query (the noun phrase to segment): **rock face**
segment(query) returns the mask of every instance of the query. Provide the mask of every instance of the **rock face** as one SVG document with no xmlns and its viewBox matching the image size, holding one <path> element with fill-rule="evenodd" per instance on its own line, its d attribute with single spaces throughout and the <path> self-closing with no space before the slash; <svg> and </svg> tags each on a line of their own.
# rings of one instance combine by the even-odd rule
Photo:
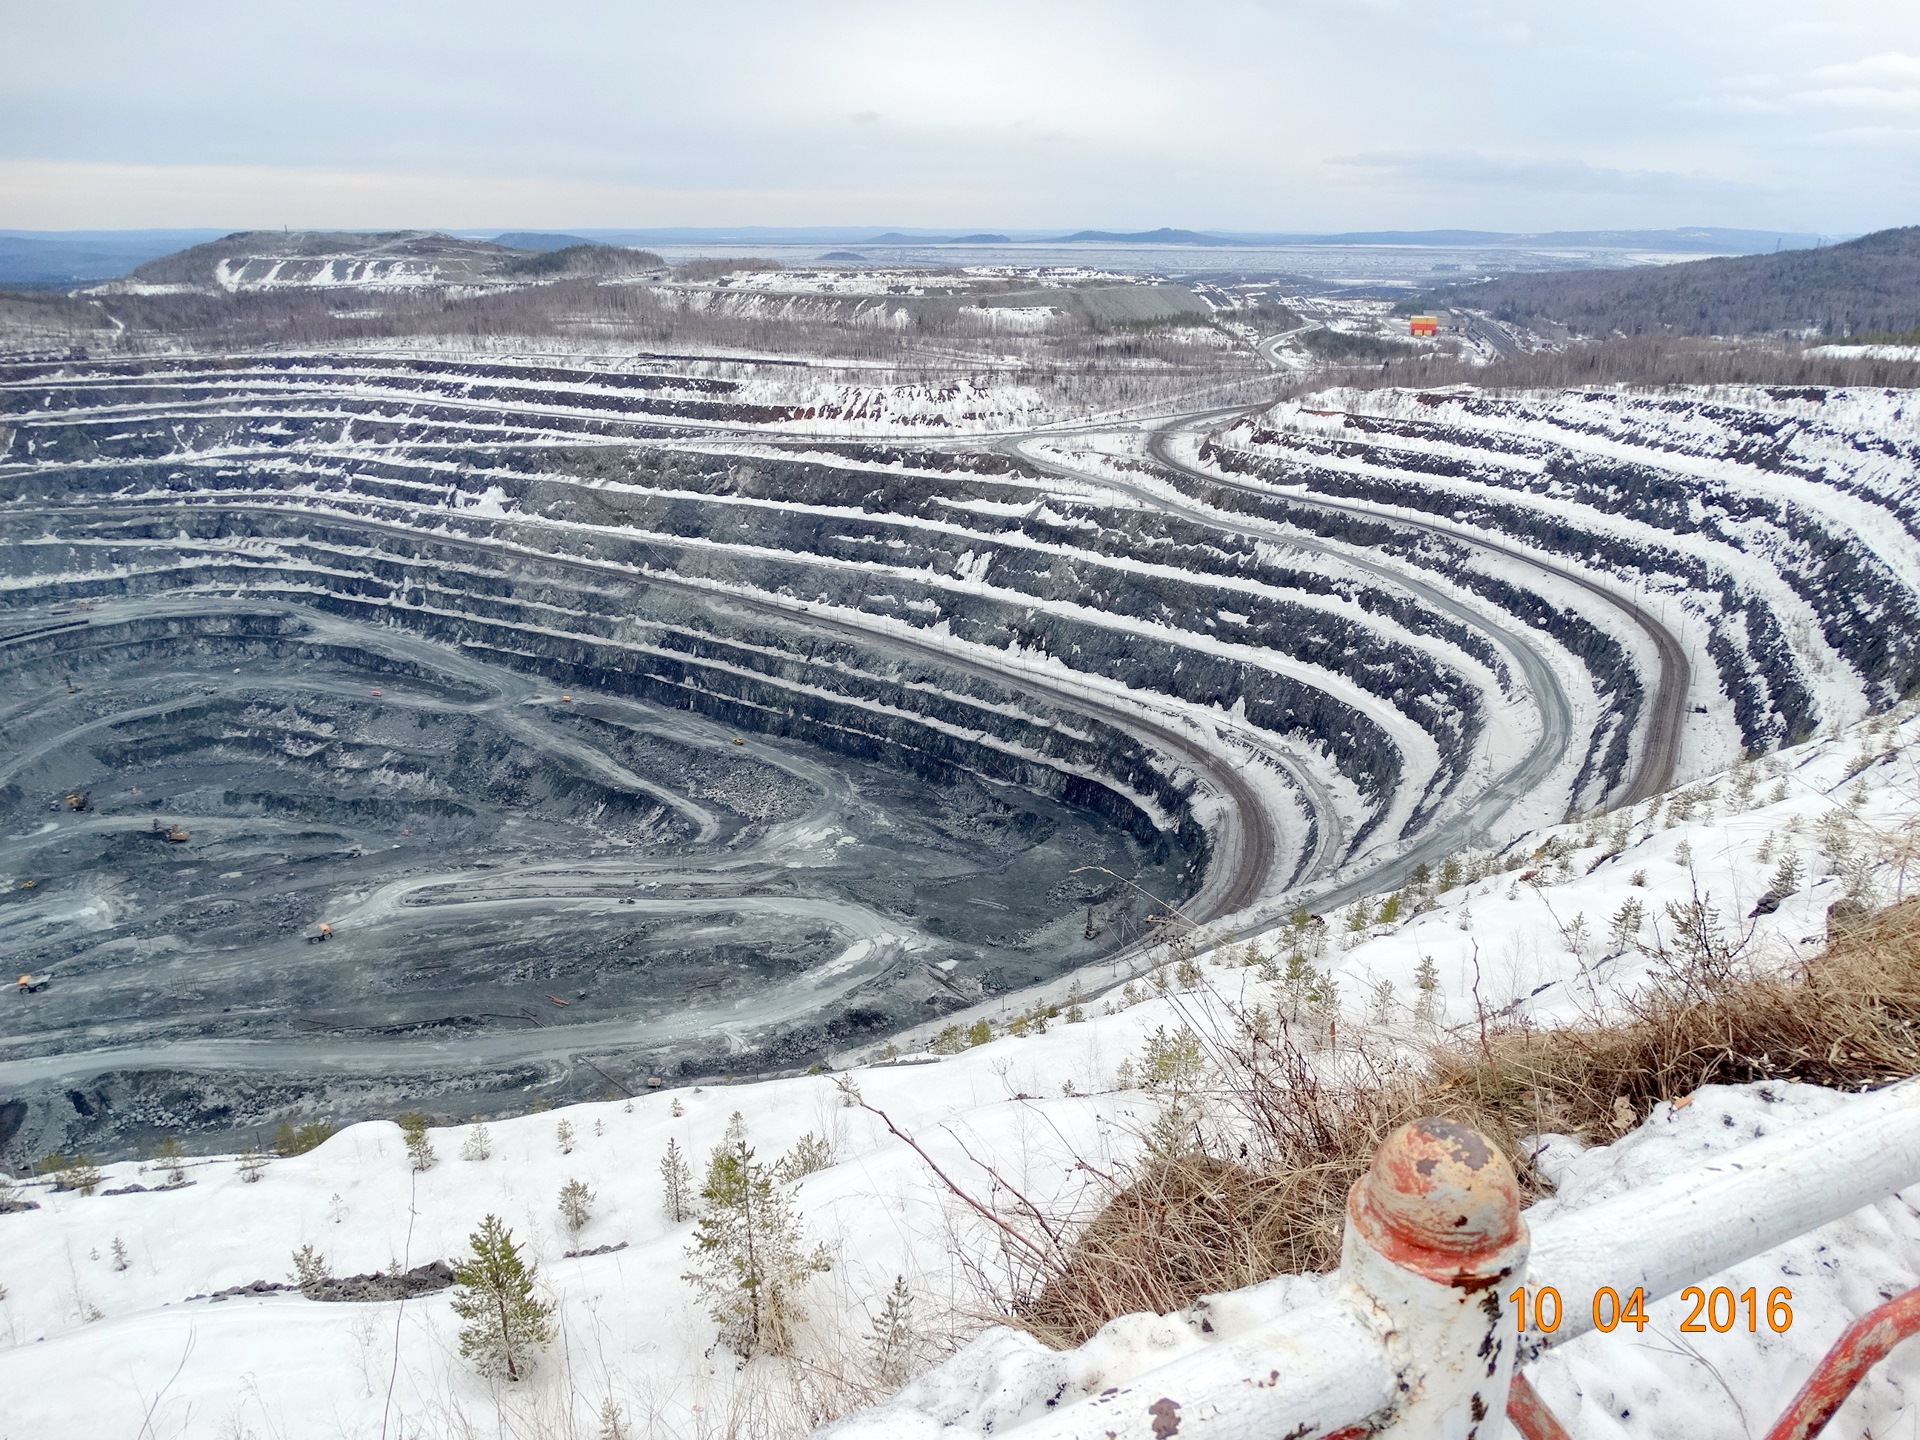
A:
<svg viewBox="0 0 1920 1440">
<path fill-rule="evenodd" d="M 800 1064 L 1133 944 L 1161 900 L 1204 922 L 1300 887 L 1320 907 L 1519 822 L 1632 796 L 1677 755 L 1688 705 L 1708 705 L 1706 749 L 1769 745 L 1912 687 L 1917 668 L 1911 441 L 1864 399 L 1517 402 L 1366 396 L 1335 418 L 1285 406 L 1165 464 L 1085 457 L 1064 468 L 989 449 L 821 438 L 818 409 L 765 403 L 751 370 L 657 360 L 615 373 L 542 365 L 282 353 L 268 358 L 0 366 L 0 672 L 24 703 L 0 715 L 10 759 L 0 770 L 0 934 L 49 988 L 18 1000 L 0 1057 L 16 1150 L 130 1146 L 159 1131 L 269 1124 L 319 1105 L 344 1117 L 428 1103 L 461 1115 L 679 1076 Z M 1653 610 L 1687 618 L 1683 646 Z"/>
<path fill-rule="evenodd" d="M 113 295 L 196 293 L 211 295 L 301 290 L 415 290 L 512 284 L 571 275 L 616 275 L 664 270 L 664 263 L 653 253 L 582 242 L 557 249 L 525 250 L 428 231 L 358 232 L 240 232 L 140 265 L 123 280 L 105 282 L 91 293 Z"/>
</svg>

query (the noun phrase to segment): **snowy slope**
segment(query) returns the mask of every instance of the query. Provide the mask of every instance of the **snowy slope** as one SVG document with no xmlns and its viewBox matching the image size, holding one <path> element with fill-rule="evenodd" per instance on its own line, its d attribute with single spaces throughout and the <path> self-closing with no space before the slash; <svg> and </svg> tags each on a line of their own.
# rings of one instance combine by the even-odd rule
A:
<svg viewBox="0 0 1920 1440">
<path fill-rule="evenodd" d="M 979 1328 L 978 1299 L 955 1247 L 992 1269 L 992 1254 L 918 1159 L 865 1110 L 845 1106 L 827 1075 L 658 1093 L 493 1123 L 490 1159 L 459 1159 L 469 1127 L 435 1129 L 436 1165 L 413 1173 L 395 1125 L 363 1123 L 247 1182 L 232 1156 L 195 1159 L 185 1189 L 89 1197 L 23 1184 L 40 1208 L 0 1216 L 0 1440 L 148 1434 L 158 1437 L 593 1434 L 610 1397 L 635 1435 L 723 1435 L 730 1415 L 758 1434 L 795 1433 L 862 1399 L 860 1347 L 880 1298 L 899 1274 L 913 1287 L 927 1350 L 968 1346 L 900 1401 L 898 1434 L 932 1433 L 932 1415 L 975 1430 L 1029 1412 L 1065 1384 L 1075 1394 L 1139 1373 L 1205 1340 L 1181 1316 L 1121 1319 L 1083 1351 L 1057 1357 L 1011 1331 Z M 1522 865 L 1447 892 L 1415 919 L 1337 934 L 1326 959 L 1343 997 L 1343 1029 L 1418 1036 L 1410 977 L 1423 953 L 1437 962 L 1447 1024 L 1473 1015 L 1477 941 L 1479 1000 L 1553 1019 L 1599 1003 L 1646 965 L 1636 950 L 1609 956 L 1608 921 L 1626 900 L 1642 901 L 1649 943 L 1662 905 L 1700 890 L 1738 926 L 1790 846 L 1807 872 L 1803 890 L 1754 922 L 1753 947 L 1782 955 L 1819 944 L 1842 869 L 1889 901 L 1920 879 L 1869 862 L 1920 823 L 1920 722 L 1911 717 L 1827 736 L 1759 766 L 1690 786 L 1679 806 L 1540 833 L 1510 848 Z M 1155 1109 L 1154 1098 L 1115 1084 L 1148 1035 L 1218 998 L 1258 998 L 1272 987 L 1233 945 L 1214 953 L 1194 994 L 1089 1003 L 1083 1024 L 1055 1023 L 922 1063 L 864 1063 L 853 1083 L 952 1174 L 986 1192 L 981 1162 L 1062 1212 L 1099 1198 L 1073 1161 L 1122 1162 Z M 1689 1354 L 1663 1308 L 1644 1339 L 1589 1337 L 1535 1367 L 1541 1389 L 1583 1436 L 1735 1436 L 1758 1431 L 1846 1320 L 1914 1281 L 1920 1261 L 1920 1211 L 1897 1197 L 1741 1267 L 1739 1286 L 1791 1275 L 1798 1320 L 1779 1340 L 1713 1336 Z M 739 1373 L 681 1278 L 690 1229 L 662 1219 L 657 1164 L 671 1139 L 699 1165 L 738 1109 L 763 1159 L 782 1153 L 807 1132 L 831 1141 L 836 1163 L 796 1182 L 798 1206 L 836 1264 L 809 1289 L 809 1355 L 852 1378 L 798 1399 L 761 1364 Z M 401 1304 L 320 1304 L 291 1293 L 193 1299 L 288 1273 L 293 1249 L 311 1243 L 341 1275 L 453 1256 L 486 1212 L 514 1227 L 561 1307 L 565 1335 L 530 1383 L 498 1392 L 459 1361 L 447 1292 Z M 1845 1100 L 1800 1086 L 1708 1092 L 1601 1150 L 1556 1141 L 1544 1162 L 1563 1177 L 1557 1206 L 1589 1202 Z M 1907 1402 L 1920 1362 L 1902 1354 L 1883 1370 L 1834 1434 L 1888 1434 L 1920 1415 Z M 1321 1282 L 1282 1278 L 1213 1307 L 1216 1335 L 1252 1322 Z M 576 1242 L 559 1227 L 557 1189 L 575 1176 L 598 1192 L 594 1216 Z M 128 1163 L 107 1167 L 106 1189 L 163 1180 Z M 1821 825 L 1851 835 L 1851 857 L 1822 856 Z M 625 1244 L 611 1253 L 566 1260 L 565 1249 Z M 562 1120 L 575 1132 L 568 1154 L 555 1133 Z"/>
</svg>

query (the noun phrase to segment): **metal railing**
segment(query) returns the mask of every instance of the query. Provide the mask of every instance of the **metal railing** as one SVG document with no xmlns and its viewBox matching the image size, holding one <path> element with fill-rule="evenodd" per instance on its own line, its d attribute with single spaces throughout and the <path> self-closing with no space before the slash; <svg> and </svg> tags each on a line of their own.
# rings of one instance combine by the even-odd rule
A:
<svg viewBox="0 0 1920 1440">
<path fill-rule="evenodd" d="M 1521 1214 L 1513 1171 L 1495 1146 L 1472 1130 L 1440 1119 L 1415 1122 L 1390 1137 L 1350 1196 L 1339 1283 L 1333 1296 L 1003 1433 L 1006 1440 L 1352 1440 L 1375 1435 L 1400 1440 L 1496 1440 L 1507 1433 L 1508 1406 L 1523 1437 L 1564 1435 L 1516 1371 L 1545 1350 L 1594 1329 L 1592 1298 L 1607 1288 L 1624 1297 L 1640 1288 L 1647 1305 L 1920 1181 L 1920 1080 L 1851 1100 L 1824 1118 L 1788 1129 L 1665 1180 L 1528 1226 Z M 1920 1303 L 1902 1300 L 1855 1324 L 1782 1421 L 1779 1434 L 1817 1434 L 1795 1414 L 1830 1413 L 1867 1366 L 1920 1321 Z M 1532 1297 L 1551 1287 L 1565 1300 L 1557 1329 L 1519 1333 L 1513 1295 L 1522 1288 Z M 834 1429 L 836 1440 L 868 1440 L 857 1419 Z"/>
</svg>

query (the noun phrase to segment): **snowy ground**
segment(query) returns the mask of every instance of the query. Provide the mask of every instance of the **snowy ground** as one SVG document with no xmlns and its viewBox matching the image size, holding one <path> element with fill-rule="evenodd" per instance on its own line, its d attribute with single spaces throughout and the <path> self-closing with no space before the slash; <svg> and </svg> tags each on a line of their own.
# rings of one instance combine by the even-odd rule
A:
<svg viewBox="0 0 1920 1440">
<path fill-rule="evenodd" d="M 469 1126 L 434 1129 L 438 1164 L 416 1175 L 393 1124 L 357 1124 L 306 1155 L 273 1162 L 255 1185 L 230 1156 L 191 1161 L 186 1189 L 88 1197 L 23 1184 L 40 1209 L 0 1216 L 0 1440 L 90 1436 L 325 1437 L 594 1434 L 610 1397 L 633 1435 L 715 1436 L 769 1393 L 765 1366 L 738 1372 L 682 1277 L 690 1229 L 662 1218 L 658 1164 L 670 1139 L 699 1167 L 737 1109 L 763 1159 L 783 1154 L 808 1132 L 832 1144 L 835 1163 L 796 1182 L 798 1207 L 835 1262 L 810 1288 L 807 1354 L 858 1387 L 870 1318 L 898 1274 L 913 1288 L 927 1351 L 965 1347 L 898 1403 L 898 1435 L 976 1433 L 1036 1410 L 1064 1384 L 1070 1397 L 1131 1377 L 1207 1340 L 1182 1316 L 1124 1318 L 1068 1357 L 968 1316 L 980 1303 L 954 1253 L 979 1241 L 921 1160 L 819 1076 L 663 1093 L 492 1123 L 489 1159 L 461 1159 Z M 1324 963 L 1341 995 L 1341 1034 L 1411 1039 L 1510 1005 L 1551 1020 L 1598 1011 L 1651 964 L 1614 920 L 1637 901 L 1639 943 L 1658 947 L 1666 903 L 1705 899 L 1755 956 L 1787 957 L 1823 943 L 1826 907 L 1848 887 L 1891 902 L 1920 881 L 1893 862 L 1920 823 L 1920 719 L 1874 721 L 1676 792 L 1657 807 L 1529 835 L 1414 917 L 1367 925 L 1376 913 L 1331 915 Z M 1278 998 L 1238 943 L 1201 958 L 1199 979 L 1088 1002 L 1082 1024 L 1058 1020 L 951 1054 L 861 1065 L 853 1083 L 957 1179 L 987 1192 L 980 1161 L 1062 1211 L 1095 1198 L 1073 1161 L 1121 1162 L 1157 1101 L 1116 1081 L 1151 1033 L 1219 1000 Z M 1846 1322 L 1917 1279 L 1920 1212 L 1901 1195 L 1747 1263 L 1728 1284 L 1793 1287 L 1796 1322 L 1784 1337 L 1679 1336 L 1672 1304 L 1658 1306 L 1645 1336 L 1590 1336 L 1553 1353 L 1531 1372 L 1548 1400 L 1583 1438 L 1758 1435 Z M 463 1368 L 447 1292 L 401 1304 L 317 1304 L 291 1292 L 213 1300 L 192 1297 L 287 1275 L 295 1248 L 311 1243 L 341 1276 L 455 1256 L 487 1212 L 510 1224 L 561 1307 L 564 1336 L 531 1382 L 497 1390 Z M 1553 1142 L 1544 1162 L 1562 1178 L 1553 1206 L 1586 1204 L 1847 1100 L 1804 1086 L 1708 1090 L 1607 1148 Z M 1920 1358 L 1901 1353 L 1879 1371 L 1829 1436 L 1913 1434 Z M 1215 1308 L 1215 1338 L 1319 1289 L 1318 1279 L 1279 1279 Z M 598 1193 L 593 1217 L 576 1240 L 561 1229 L 555 1197 L 576 1176 Z M 1770 914 L 1746 918 L 1790 851 L 1800 863 L 1800 887 Z M 1424 955 L 1441 978 L 1432 1019 L 1416 1018 L 1414 977 Z M 163 1180 L 130 1164 L 108 1167 L 105 1189 Z M 565 1260 L 564 1250 L 625 1244 L 611 1253 Z M 778 1434 L 764 1415 L 742 1433 Z"/>
</svg>

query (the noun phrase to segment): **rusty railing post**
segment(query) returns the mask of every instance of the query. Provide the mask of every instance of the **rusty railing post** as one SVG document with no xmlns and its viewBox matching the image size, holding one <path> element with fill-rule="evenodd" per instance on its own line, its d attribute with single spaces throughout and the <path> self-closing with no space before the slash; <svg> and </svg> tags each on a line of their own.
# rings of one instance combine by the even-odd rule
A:
<svg viewBox="0 0 1920 1440">
<path fill-rule="evenodd" d="M 1422 1119 L 1391 1134 L 1350 1194 L 1341 1267 L 1343 1286 L 1373 1314 L 1395 1376 L 1397 1399 L 1378 1431 L 1400 1440 L 1495 1440 L 1504 1433 L 1507 1396 L 1519 1337 L 1509 1293 L 1525 1274 L 1529 1238 L 1520 1214 L 1517 1181 L 1508 1160 L 1490 1140 L 1467 1126 L 1443 1119 Z"/>
</svg>

